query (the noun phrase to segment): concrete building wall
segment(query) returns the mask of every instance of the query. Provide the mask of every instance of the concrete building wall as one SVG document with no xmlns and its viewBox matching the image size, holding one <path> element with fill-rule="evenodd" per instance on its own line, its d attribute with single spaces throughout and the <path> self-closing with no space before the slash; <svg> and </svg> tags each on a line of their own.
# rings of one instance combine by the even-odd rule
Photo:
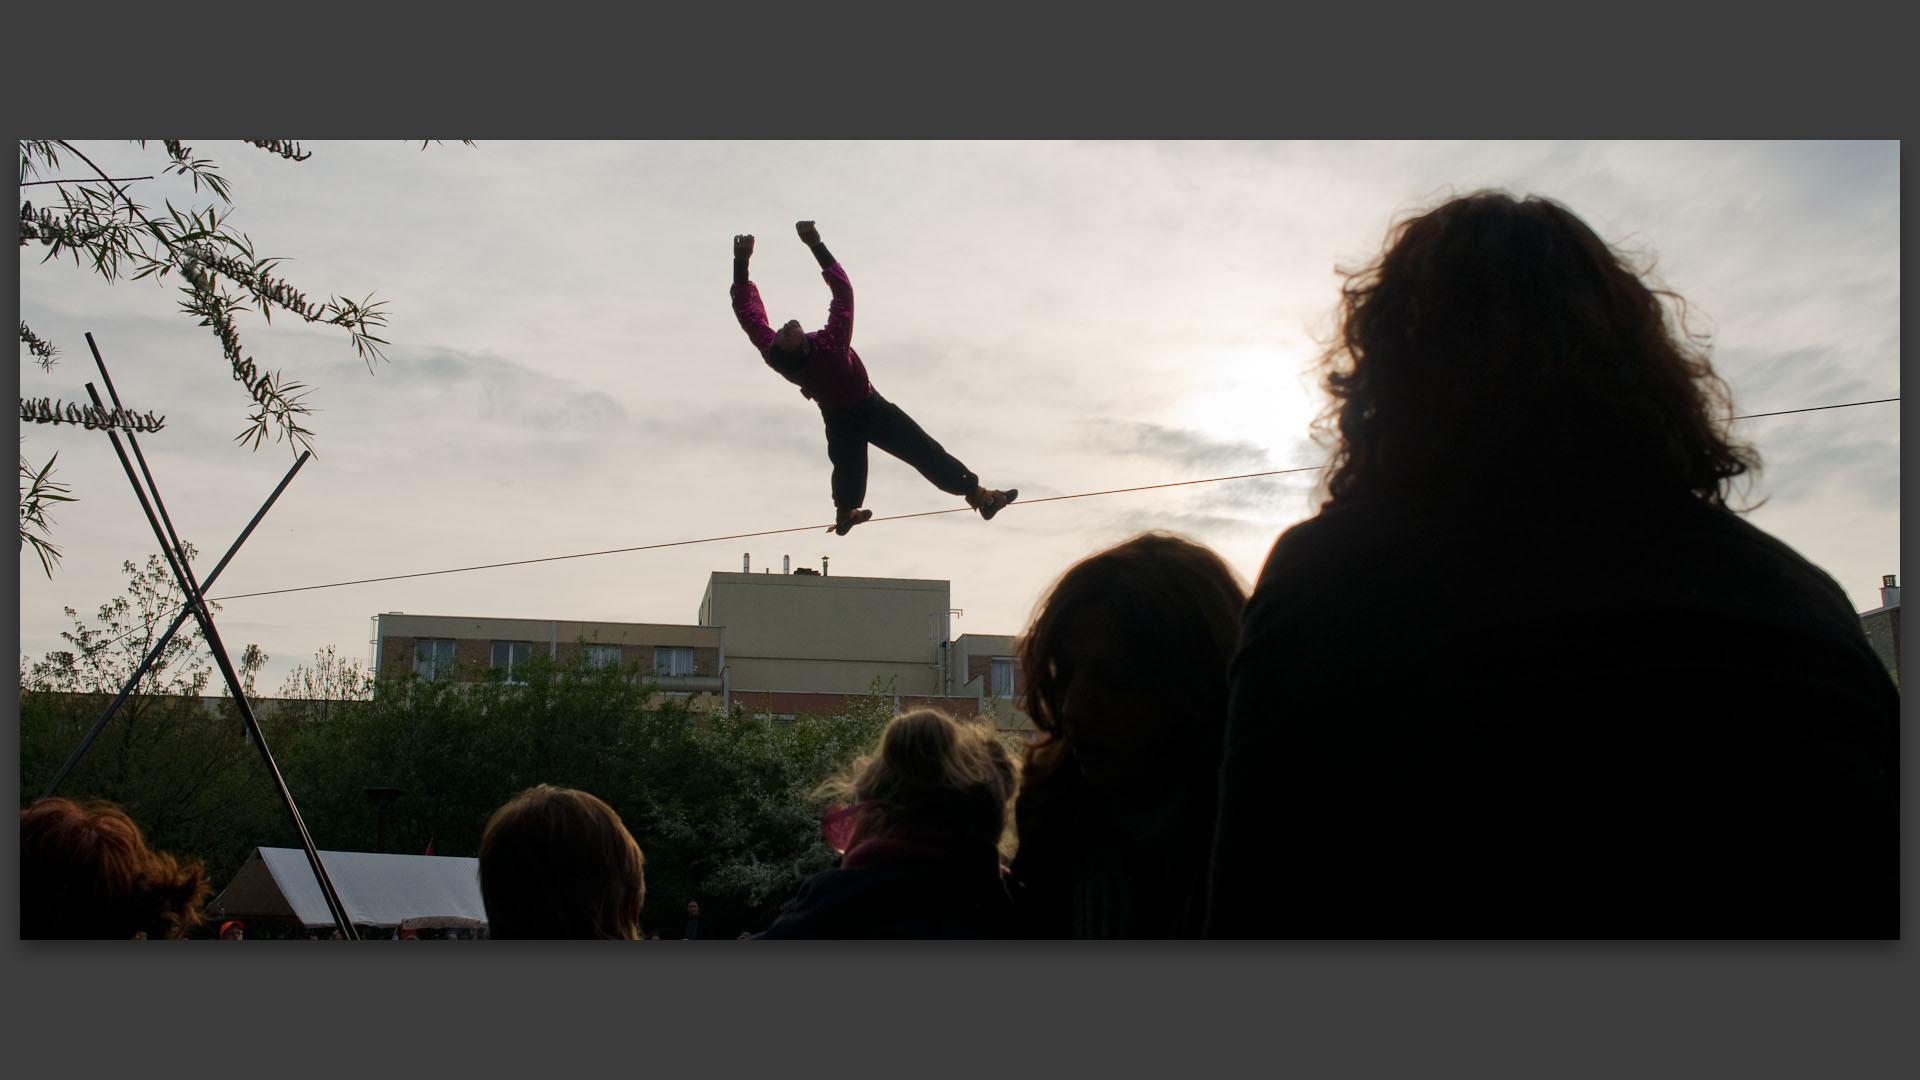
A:
<svg viewBox="0 0 1920 1080">
<path fill-rule="evenodd" d="M 483 678 L 491 664 L 493 642 L 527 642 L 532 655 L 545 655 L 564 663 L 574 660 L 582 643 L 619 646 L 621 664 L 637 664 L 644 675 L 654 668 L 656 647 L 690 648 L 693 667 L 692 676 L 667 680 L 675 690 L 718 689 L 725 658 L 725 634 L 720 628 L 677 624 L 628 623 L 423 615 L 388 613 L 376 616 L 376 674 L 413 669 L 416 644 L 422 639 L 445 639 L 454 641 L 454 678 L 465 681 Z"/>
<path fill-rule="evenodd" d="M 1026 687 L 1024 672 L 1016 654 L 1017 638 L 1012 635 L 970 634 L 962 635 L 953 642 L 949 693 L 969 695 L 981 700 L 983 712 L 996 717 L 996 723 L 1003 728 L 1032 730 L 1031 722 L 1019 704 Z M 991 676 L 993 660 L 1005 657 L 1010 663 L 1013 677 L 1012 694 L 996 702 L 992 694 Z"/>
<path fill-rule="evenodd" d="M 715 573 L 711 575 L 698 615 L 702 626 L 725 628 L 730 684 L 735 690 L 864 693 L 878 680 L 905 694 L 940 694 L 942 645 L 949 630 L 950 585 L 947 581 L 766 573 Z"/>
<path fill-rule="evenodd" d="M 772 690 L 845 694 L 863 694 L 877 687 L 891 693 L 936 694 L 941 692 L 937 670 L 925 662 L 908 664 L 867 661 L 829 661 L 791 658 L 743 657 L 736 653 L 729 660 L 729 682 L 735 690 L 750 691 Z"/>
<path fill-rule="evenodd" d="M 727 627 L 729 650 L 734 657 L 792 657 L 823 660 L 865 660 L 930 663 L 929 646 L 944 639 L 945 619 L 950 606 L 950 584 L 942 580 L 864 578 L 790 574 L 717 573 L 712 574 L 701 604 L 700 625 Z M 935 618 L 940 619 L 941 638 L 932 638 Z"/>
</svg>

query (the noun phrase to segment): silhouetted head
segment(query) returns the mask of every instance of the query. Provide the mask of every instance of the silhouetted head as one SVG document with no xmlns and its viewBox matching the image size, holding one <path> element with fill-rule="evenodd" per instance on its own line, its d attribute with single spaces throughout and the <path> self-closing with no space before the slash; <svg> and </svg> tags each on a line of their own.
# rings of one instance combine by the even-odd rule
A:
<svg viewBox="0 0 1920 1080">
<path fill-rule="evenodd" d="M 1683 300 L 1649 284 L 1570 210 L 1548 199 L 1481 192 L 1458 198 L 1396 226 L 1379 261 L 1346 277 L 1340 333 L 1321 359 L 1332 402 L 1317 426 L 1335 431 L 1333 458 L 1325 478 L 1330 503 L 1362 495 L 1567 490 L 1688 491 L 1723 506 L 1729 480 L 1759 467 L 1757 454 L 1728 437 L 1729 394 L 1708 363 L 1705 343 L 1685 330 Z"/>
<path fill-rule="evenodd" d="M 106 802 L 75 803 L 62 797 L 42 798 L 20 812 L 21 836 L 20 936 L 24 939 L 53 938 L 126 939 L 137 937 L 176 938 L 201 921 L 200 907 L 211 892 L 200 862 L 178 863 L 172 856 L 148 849 L 137 825 L 124 811 Z"/>
<path fill-rule="evenodd" d="M 775 334 L 766 351 L 766 359 L 769 364 L 784 373 L 794 369 L 804 362 L 810 350 L 810 342 L 800 324 L 797 320 L 789 320 Z"/>
<path fill-rule="evenodd" d="M 521 793 L 494 813 L 485 827 L 479 851 L 479 877 L 491 938 L 636 939 L 645 891 L 642 851 L 613 808 L 589 793 L 541 784 Z"/>
<path fill-rule="evenodd" d="M 1208 784 L 1217 765 L 1227 709 L 1227 670 L 1238 643 L 1246 591 L 1232 570 L 1213 550 L 1169 533 L 1149 532 L 1085 558 L 1067 570 L 1042 599 L 1018 647 L 1025 682 L 1023 709 L 1046 737 L 1028 747 L 1028 778 L 1039 781 L 1070 753 L 1092 784 L 1111 793 L 1154 797 L 1169 781 L 1183 784 L 1196 775 Z"/>
<path fill-rule="evenodd" d="M 981 722 L 956 720 L 937 710 L 917 709 L 892 717 L 874 750 L 856 759 L 848 768 L 822 785 L 820 792 L 856 816 L 846 842 L 848 851 L 868 840 L 892 835 L 934 843 L 955 842 L 993 846 L 1010 855 L 1011 843 L 1009 805 L 1017 790 L 1019 766 L 990 726 Z"/>
</svg>

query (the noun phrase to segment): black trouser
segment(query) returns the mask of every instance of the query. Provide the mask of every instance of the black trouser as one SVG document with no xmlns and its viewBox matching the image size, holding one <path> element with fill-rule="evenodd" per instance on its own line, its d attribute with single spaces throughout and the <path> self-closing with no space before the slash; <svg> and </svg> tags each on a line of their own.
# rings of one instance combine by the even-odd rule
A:
<svg viewBox="0 0 1920 1080">
<path fill-rule="evenodd" d="M 850 511 L 863 505 L 867 484 L 869 443 L 909 464 L 940 490 L 957 495 L 972 495 L 979 478 L 926 434 L 911 417 L 876 393 L 856 405 L 822 411 L 830 460 L 833 466 L 831 485 L 835 508 Z"/>
</svg>

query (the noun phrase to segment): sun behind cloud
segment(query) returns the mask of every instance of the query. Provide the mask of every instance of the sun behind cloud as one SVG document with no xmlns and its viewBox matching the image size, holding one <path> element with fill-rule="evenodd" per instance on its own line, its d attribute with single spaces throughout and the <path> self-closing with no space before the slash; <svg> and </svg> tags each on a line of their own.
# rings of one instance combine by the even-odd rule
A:
<svg viewBox="0 0 1920 1080">
<path fill-rule="evenodd" d="M 1320 457 L 1301 459 L 1302 443 L 1310 438 L 1311 421 L 1325 400 L 1309 371 L 1316 353 L 1310 344 L 1274 341 L 1208 347 L 1187 358 L 1195 375 L 1192 385 L 1171 416 L 1179 426 L 1201 431 L 1223 441 L 1248 442 L 1266 448 L 1273 469 L 1319 464 Z"/>
</svg>

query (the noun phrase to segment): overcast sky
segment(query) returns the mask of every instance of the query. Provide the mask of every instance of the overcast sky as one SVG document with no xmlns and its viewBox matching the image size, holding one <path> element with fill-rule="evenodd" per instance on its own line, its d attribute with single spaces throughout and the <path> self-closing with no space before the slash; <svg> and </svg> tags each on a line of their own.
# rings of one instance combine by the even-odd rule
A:
<svg viewBox="0 0 1920 1080">
<path fill-rule="evenodd" d="M 243 313 L 240 337 L 255 360 L 313 387 L 315 454 L 213 589 L 217 596 L 829 523 L 828 467 L 817 409 L 758 360 L 728 305 L 732 235 L 758 236 L 753 271 L 773 322 L 823 323 L 829 294 L 792 223 L 811 217 L 855 285 L 855 344 L 877 387 L 994 487 L 1019 487 L 1023 500 L 1321 464 L 1307 425 L 1324 398 L 1303 373 L 1330 327 L 1342 268 L 1365 262 L 1397 218 L 1481 186 L 1556 197 L 1684 296 L 1742 415 L 1898 396 L 1899 201 L 1897 143 L 446 143 L 302 143 L 314 156 L 296 164 L 237 143 L 186 141 L 233 182 L 234 222 L 309 297 L 375 295 L 391 311 L 389 360 L 370 373 L 341 333 Z M 709 572 L 832 560 L 831 574 L 950 579 L 955 633 L 1018 633 L 1045 587 L 1075 559 L 1145 528 L 1170 528 L 1216 548 L 1250 582 L 1276 535 L 1315 510 L 1312 472 L 1012 507 L 989 524 L 970 513 L 877 522 L 840 537 L 808 532 L 231 600 L 217 618 L 230 649 L 257 642 L 272 657 L 258 684 L 268 694 L 321 647 L 369 660 L 372 616 L 379 612 L 692 624 Z M 21 248 L 21 318 L 65 353 L 51 374 L 23 363 L 21 395 L 81 399 L 94 372 L 83 334 L 94 333 L 126 404 L 166 416 L 166 430 L 140 438 L 176 524 L 210 568 L 293 462 L 285 443 L 250 452 L 234 444 L 250 405 L 209 332 L 178 313 L 172 284 L 102 281 Z M 1899 572 L 1898 402 L 1739 422 L 1764 457 L 1752 519 L 1832 574 L 1861 611 L 1878 606 L 1880 575 Z M 50 581 L 29 553 L 20 564 L 20 650 L 30 660 L 60 646 L 68 606 L 89 618 L 157 548 L 114 454 L 98 432 L 28 425 L 21 451 L 37 465 L 53 452 L 80 502 L 57 509 L 55 538 L 66 554 Z M 903 464 L 875 451 L 867 504 L 879 517 L 958 506 Z M 115 176 L 155 174 L 164 155 L 122 143 L 77 144 Z M 208 202 L 169 177 L 131 186 L 144 207 Z"/>
</svg>

